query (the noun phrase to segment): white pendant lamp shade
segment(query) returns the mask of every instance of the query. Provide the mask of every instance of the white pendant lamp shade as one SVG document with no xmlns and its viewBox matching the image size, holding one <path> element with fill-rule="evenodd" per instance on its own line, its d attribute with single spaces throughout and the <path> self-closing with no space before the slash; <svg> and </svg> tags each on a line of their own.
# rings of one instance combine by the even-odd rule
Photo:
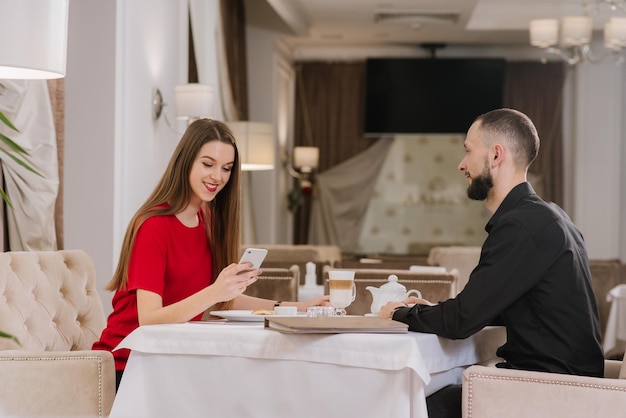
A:
<svg viewBox="0 0 626 418">
<path fill-rule="evenodd" d="M 192 84 L 175 85 L 175 98 L 176 114 L 178 119 L 196 119 L 208 117 L 209 118 L 213 117 L 213 98 L 214 96 L 213 87 L 209 85 L 190 83 Z"/>
<path fill-rule="evenodd" d="M 69 0 L 0 0 L 0 37 L 2 44 L 0 51 L 0 79 L 52 79 L 64 77 L 66 72 L 66 60 Z"/>
<path fill-rule="evenodd" d="M 619 51 L 626 46 L 626 18 L 622 17 L 613 17 L 605 24 L 604 33 L 604 38 L 605 46 L 608 48 Z"/>
<path fill-rule="evenodd" d="M 592 30 L 592 18 L 585 16 L 569 16 L 563 18 L 562 25 L 562 43 L 566 46 L 580 46 L 589 44 L 591 40 Z"/>
<path fill-rule="evenodd" d="M 530 41 L 531 45 L 542 48 L 547 48 L 558 43 L 558 34 L 559 24 L 556 19 L 538 19 L 530 21 Z"/>
<path fill-rule="evenodd" d="M 273 126 L 267 123 L 244 121 L 238 121 L 234 122 L 226 122 L 232 131 L 236 141 L 241 163 L 241 170 L 246 171 L 269 170 L 274 169 L 274 143 Z"/>
</svg>

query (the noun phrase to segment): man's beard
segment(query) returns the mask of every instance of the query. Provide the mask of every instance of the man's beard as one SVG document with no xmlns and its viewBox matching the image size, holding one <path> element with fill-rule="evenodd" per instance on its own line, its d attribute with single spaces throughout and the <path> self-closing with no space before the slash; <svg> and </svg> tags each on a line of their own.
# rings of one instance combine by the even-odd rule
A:
<svg viewBox="0 0 626 418">
<path fill-rule="evenodd" d="M 486 162 L 482 173 L 478 176 L 471 178 L 471 183 L 468 185 L 467 192 L 468 197 L 473 200 L 484 201 L 487 197 L 489 192 L 493 186 L 493 179 L 490 172 L 488 167 L 488 163 Z"/>
</svg>

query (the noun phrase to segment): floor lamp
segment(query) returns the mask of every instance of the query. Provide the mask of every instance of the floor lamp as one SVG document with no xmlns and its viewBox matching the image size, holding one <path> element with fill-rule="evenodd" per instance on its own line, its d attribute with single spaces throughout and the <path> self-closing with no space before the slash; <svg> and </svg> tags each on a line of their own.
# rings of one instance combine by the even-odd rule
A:
<svg viewBox="0 0 626 418">
<path fill-rule="evenodd" d="M 243 219 L 242 242 L 246 244 L 253 244 L 257 243 L 255 218 L 252 210 L 253 206 L 253 198 L 252 191 L 250 187 L 251 179 L 250 171 L 270 170 L 274 168 L 275 152 L 273 126 L 268 123 L 244 121 L 238 121 L 236 122 L 227 122 L 236 139 L 243 173 Z"/>
</svg>

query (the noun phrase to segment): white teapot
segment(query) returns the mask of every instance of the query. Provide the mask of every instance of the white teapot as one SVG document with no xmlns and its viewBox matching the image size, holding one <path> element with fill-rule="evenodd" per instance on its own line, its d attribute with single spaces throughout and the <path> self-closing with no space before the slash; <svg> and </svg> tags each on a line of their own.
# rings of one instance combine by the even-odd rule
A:
<svg viewBox="0 0 626 418">
<path fill-rule="evenodd" d="M 414 293 L 418 298 L 423 298 L 420 291 L 413 289 L 407 292 L 406 288 L 402 284 L 398 283 L 398 276 L 393 274 L 388 276 L 388 283 L 386 283 L 379 288 L 371 286 L 366 287 L 366 290 L 370 291 L 372 295 L 373 301 L 371 305 L 371 313 L 377 315 L 379 312 L 382 306 L 391 301 L 401 302 L 412 294 Z"/>
</svg>

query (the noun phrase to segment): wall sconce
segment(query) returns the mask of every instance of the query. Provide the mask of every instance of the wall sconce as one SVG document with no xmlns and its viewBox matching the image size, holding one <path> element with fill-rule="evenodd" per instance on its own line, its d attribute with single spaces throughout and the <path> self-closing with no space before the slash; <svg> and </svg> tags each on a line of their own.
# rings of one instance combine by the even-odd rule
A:
<svg viewBox="0 0 626 418">
<path fill-rule="evenodd" d="M 175 85 L 175 95 L 176 115 L 179 120 L 186 120 L 188 125 L 198 119 L 205 117 L 211 117 L 214 113 L 213 105 L 214 101 L 214 91 L 212 86 L 192 83 L 192 84 Z"/>
<path fill-rule="evenodd" d="M 0 27 L 0 39 L 4 40 L 0 57 L 0 79 L 54 79 L 64 77 L 66 72 L 66 60 L 69 0 L 0 0 L 0 12 L 4 18 Z"/>
<path fill-rule="evenodd" d="M 232 121 L 227 123 L 235 138 L 240 159 L 242 171 L 249 171 L 270 170 L 274 168 L 274 141 L 273 126 L 267 123 L 244 121 Z"/>
<path fill-rule="evenodd" d="M 213 113 L 214 92 L 212 86 L 194 83 L 189 84 L 175 85 L 175 93 L 176 119 L 187 121 L 187 126 L 197 119 L 208 117 L 212 117 Z M 153 90 L 153 97 L 152 101 L 153 109 L 153 119 L 156 121 L 163 115 L 167 125 L 178 134 L 183 134 L 175 129 L 170 122 L 167 116 L 167 104 L 164 100 L 160 90 L 157 88 Z"/>
<path fill-rule="evenodd" d="M 303 194 L 307 195 L 311 193 L 314 179 L 314 175 L 318 167 L 319 161 L 319 147 L 310 147 L 296 146 L 293 151 L 293 164 L 292 166 L 286 157 L 284 163 L 290 175 L 299 180 L 299 185 Z"/>
</svg>

